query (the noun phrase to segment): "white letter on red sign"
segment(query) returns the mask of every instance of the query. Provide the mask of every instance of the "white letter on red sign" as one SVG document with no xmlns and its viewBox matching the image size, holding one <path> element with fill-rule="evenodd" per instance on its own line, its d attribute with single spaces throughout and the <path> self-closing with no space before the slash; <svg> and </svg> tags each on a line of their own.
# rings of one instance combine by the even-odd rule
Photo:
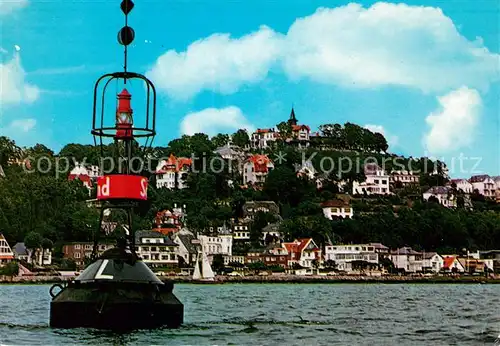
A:
<svg viewBox="0 0 500 346">
<path fill-rule="evenodd" d="M 141 191 L 140 193 L 141 197 L 146 198 L 147 196 L 147 179 L 145 178 L 144 177 L 141 181 Z"/>
<path fill-rule="evenodd" d="M 109 196 L 110 190 L 110 178 L 108 177 L 106 177 L 106 181 L 101 187 L 101 195 L 104 196 Z"/>
</svg>

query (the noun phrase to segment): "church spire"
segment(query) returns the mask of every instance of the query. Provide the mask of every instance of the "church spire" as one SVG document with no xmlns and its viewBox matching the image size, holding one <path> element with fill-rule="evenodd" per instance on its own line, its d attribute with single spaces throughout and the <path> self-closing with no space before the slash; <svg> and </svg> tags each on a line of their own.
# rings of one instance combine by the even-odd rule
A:
<svg viewBox="0 0 500 346">
<path fill-rule="evenodd" d="M 292 107 L 289 120 L 288 121 L 289 124 L 293 125 L 297 125 L 298 122 L 295 115 L 294 109 L 293 105 Z"/>
</svg>

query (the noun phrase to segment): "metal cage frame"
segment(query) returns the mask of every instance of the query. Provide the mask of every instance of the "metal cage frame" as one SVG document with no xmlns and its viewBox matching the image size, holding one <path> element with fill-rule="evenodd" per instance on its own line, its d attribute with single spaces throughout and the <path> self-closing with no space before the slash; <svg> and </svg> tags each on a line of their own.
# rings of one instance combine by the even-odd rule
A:
<svg viewBox="0 0 500 346">
<path fill-rule="evenodd" d="M 91 134 L 94 136 L 94 144 L 97 145 L 96 137 L 100 137 L 100 145 L 102 148 L 103 142 L 103 138 L 114 138 L 118 129 L 118 126 L 104 126 L 105 114 L 104 107 L 107 88 L 111 81 L 121 79 L 125 81 L 135 79 L 140 79 L 146 84 L 147 90 L 145 121 L 146 127 L 133 127 L 134 138 L 147 138 L 144 147 L 146 149 L 151 146 L 156 133 L 156 90 L 154 85 L 148 78 L 141 74 L 132 72 L 115 72 L 103 75 L 97 80 L 94 87 L 93 110 L 93 117 Z M 107 80 L 104 85 L 100 102 L 100 114 L 98 114 L 98 99 L 97 95 L 100 85 L 106 78 Z M 100 116 L 100 122 L 97 120 Z M 151 110 L 151 102 L 152 104 L 152 113 Z"/>
</svg>

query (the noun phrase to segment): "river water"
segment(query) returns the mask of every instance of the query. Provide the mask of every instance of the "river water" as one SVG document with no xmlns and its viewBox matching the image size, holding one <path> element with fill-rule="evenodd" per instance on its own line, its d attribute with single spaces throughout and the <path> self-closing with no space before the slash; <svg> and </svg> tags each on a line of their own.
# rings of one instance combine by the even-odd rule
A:
<svg viewBox="0 0 500 346">
<path fill-rule="evenodd" d="M 81 345 L 88 344 L 113 345 L 346 345 L 500 345 L 497 339 L 500 333 L 500 285 L 416 284 L 243 284 L 201 285 L 177 284 L 173 291 L 185 305 L 185 324 L 178 330 L 139 331 L 123 334 L 87 329 L 57 330 L 48 327 L 50 297 L 48 291 L 50 286 L 0 285 L 0 345 Z"/>
</svg>

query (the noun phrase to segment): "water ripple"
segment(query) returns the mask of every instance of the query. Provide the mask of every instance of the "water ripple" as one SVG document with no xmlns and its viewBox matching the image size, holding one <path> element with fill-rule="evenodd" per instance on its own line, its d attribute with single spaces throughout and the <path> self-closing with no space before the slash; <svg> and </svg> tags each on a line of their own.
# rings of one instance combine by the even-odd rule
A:
<svg viewBox="0 0 500 346">
<path fill-rule="evenodd" d="M 185 324 L 179 329 L 140 330 L 127 333 L 118 333 L 89 329 L 62 330 L 49 328 L 48 323 L 50 297 L 48 293 L 49 286 L 0 286 L 0 345 L 45 345 L 49 344 L 94 345 L 131 345 L 154 344 L 169 345 L 289 345 L 293 346 L 338 344 L 343 345 L 500 345 L 500 317 L 497 311 L 500 294 L 500 285 L 375 285 L 344 284 L 290 285 L 256 284 L 234 285 L 184 285 L 175 286 L 175 293 L 185 305 Z"/>
</svg>

